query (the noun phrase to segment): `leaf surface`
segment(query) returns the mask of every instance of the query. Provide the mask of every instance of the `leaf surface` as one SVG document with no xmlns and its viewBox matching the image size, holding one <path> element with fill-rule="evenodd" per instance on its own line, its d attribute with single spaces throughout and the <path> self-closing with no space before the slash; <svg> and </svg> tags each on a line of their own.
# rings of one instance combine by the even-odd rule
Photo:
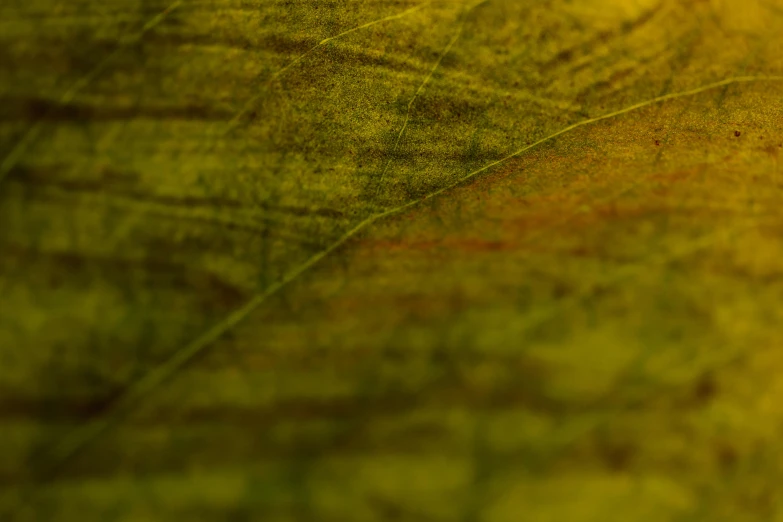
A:
<svg viewBox="0 0 783 522">
<path fill-rule="evenodd" d="M 7 428 L 0 474 L 9 487 L 2 506 L 18 520 L 226 518 L 284 520 L 517 520 L 522 512 L 534 520 L 774 519 L 780 474 L 776 372 L 781 368 L 780 204 L 783 139 L 783 13 L 775 2 L 505 2 L 215 2 L 160 3 L 20 2 L 3 8 L 1 221 L 0 413 Z"/>
</svg>

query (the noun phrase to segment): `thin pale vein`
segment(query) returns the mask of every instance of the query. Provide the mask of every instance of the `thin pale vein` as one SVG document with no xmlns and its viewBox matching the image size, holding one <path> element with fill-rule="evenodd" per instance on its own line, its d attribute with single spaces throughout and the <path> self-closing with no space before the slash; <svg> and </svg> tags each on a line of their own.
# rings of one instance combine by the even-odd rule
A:
<svg viewBox="0 0 783 522">
<path fill-rule="evenodd" d="M 629 113 L 647 106 L 678 98 L 690 96 L 731 84 L 767 81 L 783 81 L 783 76 L 743 76 L 729 78 L 689 90 L 664 95 L 634 104 L 619 110 L 573 124 L 523 147 L 512 153 L 467 174 L 452 183 L 415 200 L 369 216 L 349 230 L 333 243 L 295 268 L 280 280 L 252 298 L 246 303 L 190 343 L 178 350 L 166 361 L 150 371 L 130 386 L 107 414 L 77 429 L 60 441 L 48 454 L 47 461 L 52 469 L 60 468 L 72 458 L 134 409 L 140 401 L 182 369 L 187 363 L 227 332 L 233 329 L 271 296 L 296 279 L 370 225 L 384 218 L 401 213 L 436 197 L 478 175 L 504 163 L 519 155 L 559 136 L 581 127 Z M 711 235 L 687 249 L 687 253 L 713 243 L 716 238 Z M 540 318 L 529 318 L 533 323 Z"/>
<path fill-rule="evenodd" d="M 409 102 L 407 106 L 405 118 L 402 126 L 397 136 L 389 157 L 379 179 L 377 193 L 382 189 L 384 180 L 394 158 L 394 153 L 397 151 L 410 121 L 412 108 L 418 98 L 423 91 L 446 56 L 457 42 L 463 32 L 468 13 L 488 0 L 483 0 L 468 7 L 462 17 L 462 19 L 457 30 L 439 56 L 427 75 L 421 83 Z"/>
<path fill-rule="evenodd" d="M 358 31 L 378 24 L 399 19 L 414 13 L 422 9 L 431 3 L 431 1 L 427 1 L 418 5 L 396 14 L 365 23 L 328 38 L 324 39 L 294 59 L 286 65 L 271 75 L 264 83 L 264 87 L 270 84 L 288 70 L 298 64 L 305 58 L 313 52 L 328 43 L 341 38 Z M 261 92 L 249 99 L 228 123 L 224 133 L 228 133 L 237 127 L 243 116 L 249 112 L 251 108 L 265 93 Z"/>
</svg>

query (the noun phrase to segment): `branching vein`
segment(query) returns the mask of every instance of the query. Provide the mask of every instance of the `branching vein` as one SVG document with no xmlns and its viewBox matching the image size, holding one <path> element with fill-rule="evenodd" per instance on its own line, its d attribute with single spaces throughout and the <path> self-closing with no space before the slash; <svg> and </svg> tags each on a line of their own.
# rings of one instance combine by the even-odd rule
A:
<svg viewBox="0 0 783 522">
<path fill-rule="evenodd" d="M 262 87 L 262 92 L 250 98 L 228 123 L 225 132 L 228 133 L 238 126 L 242 118 L 250 111 L 252 107 L 264 94 L 263 89 L 288 70 L 298 64 L 305 58 L 319 48 L 331 42 L 363 29 L 382 23 L 402 18 L 414 13 L 422 9 L 431 3 L 431 1 L 427 1 L 402 12 L 379 19 L 360 25 L 331 37 L 325 38 L 315 45 L 272 74 L 264 83 Z"/>
<path fill-rule="evenodd" d="M 457 30 L 439 56 L 437 60 L 412 97 L 407 106 L 405 118 L 402 126 L 397 136 L 384 168 L 379 179 L 377 193 L 383 188 L 383 182 L 392 163 L 396 152 L 407 128 L 410 120 L 412 108 L 414 104 L 429 82 L 445 57 L 450 51 L 462 34 L 468 13 L 488 0 L 483 0 L 472 5 L 466 9 L 462 16 L 462 19 Z"/>
<path fill-rule="evenodd" d="M 187 345 L 178 350 L 166 361 L 132 384 L 107 414 L 75 430 L 52 449 L 45 461 L 50 466 L 48 471 L 59 468 L 128 414 L 147 396 L 178 372 L 190 361 L 226 333 L 234 328 L 269 298 L 375 222 L 403 212 L 436 197 L 457 186 L 534 148 L 559 136 L 581 127 L 629 113 L 648 106 L 666 101 L 689 96 L 732 84 L 767 81 L 783 81 L 783 76 L 743 76 L 729 78 L 689 90 L 668 94 L 637 103 L 622 109 L 570 125 L 564 128 L 461 177 L 452 183 L 413 201 L 370 215 L 345 233 L 336 241 L 295 268 L 280 280 L 252 298 L 242 306 Z M 686 253 L 713 243 L 717 239 L 711 235 L 688 249 Z M 532 323 L 538 320 L 537 316 L 529 318 Z"/>
</svg>

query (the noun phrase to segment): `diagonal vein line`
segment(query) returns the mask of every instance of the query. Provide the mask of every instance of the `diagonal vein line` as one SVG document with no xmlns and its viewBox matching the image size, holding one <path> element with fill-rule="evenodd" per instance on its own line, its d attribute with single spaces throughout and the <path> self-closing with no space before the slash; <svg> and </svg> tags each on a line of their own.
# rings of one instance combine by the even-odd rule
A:
<svg viewBox="0 0 783 522">
<path fill-rule="evenodd" d="M 619 110 L 575 123 L 540 139 L 476 170 L 465 175 L 454 182 L 430 193 L 420 199 L 405 204 L 395 210 L 399 211 L 409 208 L 443 193 L 486 171 L 502 164 L 537 146 L 578 128 L 625 114 L 651 105 L 678 98 L 690 96 L 720 87 L 732 84 L 765 81 L 783 81 L 783 76 L 743 76 L 729 78 L 688 90 L 664 95 L 634 104 Z"/>
<path fill-rule="evenodd" d="M 379 179 L 377 193 L 381 192 L 383 182 L 388 171 L 393 161 L 394 154 L 398 149 L 400 143 L 409 123 L 411 115 L 412 107 L 431 79 L 443 60 L 458 40 L 463 32 L 468 13 L 489 0 L 481 0 L 481 1 L 468 7 L 463 14 L 459 27 L 446 46 L 431 69 L 414 94 L 407 106 L 404 122 L 397 136 L 393 147 L 389 153 L 390 157 L 387 161 Z"/>
<path fill-rule="evenodd" d="M 279 281 L 260 293 L 187 345 L 178 350 L 166 361 L 153 369 L 131 385 L 106 415 L 74 430 L 50 451 L 46 462 L 50 468 L 59 468 L 133 410 L 142 399 L 178 372 L 193 358 L 245 319 L 267 299 L 336 250 L 373 223 L 384 218 L 401 213 L 434 198 L 476 176 L 504 163 L 537 146 L 580 127 L 625 114 L 647 106 L 678 98 L 689 96 L 731 84 L 767 81 L 783 81 L 783 76 L 743 76 L 729 78 L 692 89 L 653 98 L 607 114 L 575 123 L 461 177 L 456 181 L 421 198 L 369 216 L 347 231 L 336 241 L 295 268 Z"/>
<path fill-rule="evenodd" d="M 238 126 L 240 121 L 244 115 L 248 113 L 253 105 L 263 96 L 263 87 L 270 84 L 285 72 L 301 62 L 306 57 L 319 48 L 330 42 L 366 28 L 382 23 L 402 18 L 420 10 L 433 2 L 429 0 L 418 5 L 396 14 L 372 21 L 355 27 L 333 36 L 324 39 L 294 59 L 286 65 L 274 73 L 266 80 L 262 86 L 262 91 L 249 99 L 237 113 L 232 118 L 228 123 L 224 133 L 229 133 Z"/>
<path fill-rule="evenodd" d="M 74 82 L 60 98 L 59 103 L 64 105 L 72 101 L 76 94 L 88 85 L 101 73 L 124 51 L 126 47 L 139 41 L 145 34 L 158 25 L 172 12 L 182 5 L 183 0 L 176 0 L 165 9 L 147 22 L 140 31 L 121 40 L 119 48 L 112 52 L 81 78 Z M 308 55 L 320 47 L 330 42 L 365 28 L 385 22 L 401 18 L 418 11 L 431 4 L 433 0 L 429 0 L 405 11 L 363 24 L 323 40 L 273 74 L 266 83 L 270 83 L 286 71 L 300 62 Z M 39 120 L 29 128 L 0 165 L 0 183 L 15 166 L 31 145 L 39 136 L 44 124 Z M 252 97 L 230 121 L 225 132 L 229 132 L 235 128 L 241 118 L 262 95 L 262 93 Z"/>
<path fill-rule="evenodd" d="M 147 395 L 183 367 L 189 361 L 224 334 L 242 321 L 265 300 L 337 249 L 363 229 L 378 219 L 391 213 L 385 212 L 371 215 L 353 227 L 331 245 L 310 258 L 290 272 L 283 278 L 252 298 L 246 303 L 185 347 L 176 351 L 170 358 L 137 381 L 124 393 L 112 407 L 109 413 L 81 428 L 76 429 L 50 452 L 47 460 L 52 463 L 52 467 L 57 468 L 85 447 L 113 424 L 122 418 L 136 406 L 141 398 Z"/>
<path fill-rule="evenodd" d="M 118 48 L 108 55 L 83 76 L 74 82 L 59 99 L 59 104 L 64 105 L 70 103 L 79 92 L 86 87 L 99 75 L 129 46 L 141 40 L 145 34 L 160 24 L 175 10 L 181 6 L 183 0 L 176 0 L 162 11 L 145 23 L 141 30 L 136 33 L 120 39 Z M 0 165 L 0 183 L 15 166 L 31 145 L 38 138 L 43 127 L 42 119 L 32 124 Z"/>
</svg>

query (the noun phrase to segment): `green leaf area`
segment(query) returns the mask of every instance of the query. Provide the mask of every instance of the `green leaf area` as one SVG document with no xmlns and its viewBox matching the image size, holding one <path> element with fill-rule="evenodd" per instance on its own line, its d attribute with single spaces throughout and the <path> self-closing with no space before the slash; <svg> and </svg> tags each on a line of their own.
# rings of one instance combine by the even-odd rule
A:
<svg viewBox="0 0 783 522">
<path fill-rule="evenodd" d="M 783 520 L 783 5 L 782 0 L 508 0 L 416 2 L 412 0 L 5 0 L 0 8 L 0 519 L 4 521 L 185 521 L 730 522 Z"/>
</svg>

